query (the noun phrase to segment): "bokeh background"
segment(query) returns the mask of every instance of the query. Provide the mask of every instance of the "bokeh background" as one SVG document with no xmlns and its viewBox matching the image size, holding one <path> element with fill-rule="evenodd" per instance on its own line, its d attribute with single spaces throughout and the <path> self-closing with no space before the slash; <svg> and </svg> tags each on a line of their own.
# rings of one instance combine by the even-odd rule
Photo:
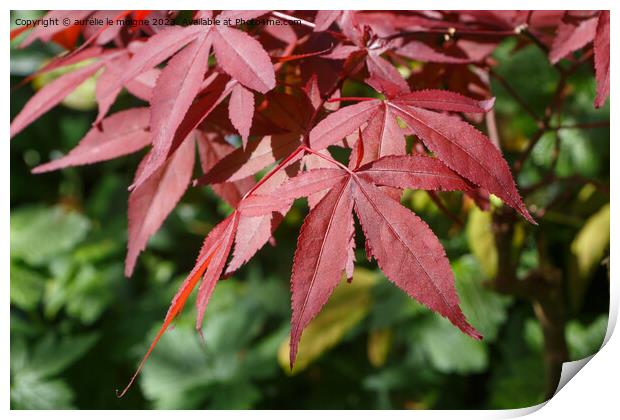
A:
<svg viewBox="0 0 620 420">
<path fill-rule="evenodd" d="M 94 81 L 89 82 L 11 141 L 10 295 L 11 299 L 11 407 L 15 409 L 68 408 L 99 409 L 195 408 L 322 409 L 465 409 L 526 407 L 544 401 L 545 389 L 543 331 L 530 301 L 494 292 L 484 283 L 498 272 L 490 215 L 471 206 L 463 208 L 460 194 L 441 195 L 449 207 L 466 221 L 462 227 L 450 221 L 424 192 L 405 191 L 402 201 L 429 223 L 447 249 L 465 314 L 486 338 L 481 343 L 471 340 L 442 318 L 430 313 L 388 282 L 359 246 L 357 252 L 358 263 L 353 284 L 339 287 L 323 311 L 304 334 L 295 372 L 289 372 L 287 347 L 290 313 L 289 277 L 297 235 L 308 208 L 306 202 L 299 199 L 275 235 L 277 246 L 268 246 L 231 278 L 219 282 L 206 313 L 203 344 L 193 327 L 195 311 L 191 303 L 173 327 L 161 340 L 133 389 L 123 399 L 117 399 L 114 390 L 125 386 L 164 318 L 170 299 L 193 264 L 204 235 L 231 210 L 207 188 L 191 188 L 140 258 L 136 273 L 130 280 L 122 276 L 126 244 L 127 188 L 141 155 L 42 175 L 30 175 L 31 168 L 70 150 L 88 130 L 94 118 Z M 527 199 L 529 203 L 559 201 L 542 216 L 539 227 L 519 226 L 523 248 L 517 273 L 524 273 L 543 264 L 541 254 L 559 270 L 567 307 L 565 335 L 571 361 L 598 351 L 606 330 L 609 296 L 608 258 L 609 226 L 609 127 L 564 130 L 555 172 L 560 177 L 577 176 L 573 182 L 552 184 Z M 494 54 L 499 64 L 494 70 L 506 79 L 535 110 L 542 109 L 554 90 L 559 76 L 536 46 L 516 50 L 514 40 L 507 40 Z M 537 128 L 501 84 L 493 81 L 498 127 L 506 160 L 512 161 Z M 586 64 L 569 80 L 570 94 L 565 104 L 567 119 L 576 123 L 609 120 L 609 105 L 598 111 L 592 107 L 595 89 L 592 71 Z M 39 43 L 25 50 L 11 49 L 11 87 L 60 51 Z M 556 135 L 550 132 L 541 139 L 517 179 L 520 186 L 536 184 L 551 164 Z M 53 73 L 11 92 L 11 119 L 35 91 L 58 74 Z M 134 105 L 134 99 L 125 94 L 115 106 L 116 110 Z"/>
</svg>

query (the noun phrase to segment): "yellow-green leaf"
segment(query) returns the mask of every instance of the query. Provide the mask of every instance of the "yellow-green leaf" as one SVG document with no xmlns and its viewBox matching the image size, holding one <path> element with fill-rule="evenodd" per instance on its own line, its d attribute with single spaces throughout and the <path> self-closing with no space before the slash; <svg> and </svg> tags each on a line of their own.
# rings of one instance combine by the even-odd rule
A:
<svg viewBox="0 0 620 420">
<path fill-rule="evenodd" d="M 388 328 L 384 329 L 374 330 L 369 333 L 367 349 L 368 358 L 371 364 L 375 367 L 380 367 L 384 365 L 390 349 L 392 340 L 392 330 Z"/>
<path fill-rule="evenodd" d="M 596 265 L 600 262 L 609 243 L 610 239 L 610 207 L 608 203 L 588 219 L 571 244 L 571 249 L 576 258 L 577 265 L 579 274 L 581 278 L 589 277 Z"/>
<path fill-rule="evenodd" d="M 98 78 L 102 70 L 87 79 L 72 92 L 65 97 L 61 103 L 65 106 L 71 109 L 85 111 L 95 109 L 97 104 L 95 96 L 96 84 Z M 38 90 L 63 75 L 77 70 L 90 64 L 95 60 L 89 59 L 77 63 L 61 67 L 41 74 L 35 77 L 32 82 L 33 87 Z M 43 65 L 48 64 L 44 62 Z"/>
<path fill-rule="evenodd" d="M 472 207 L 469 213 L 466 229 L 466 234 L 469 247 L 481 266 L 484 273 L 487 277 L 491 278 L 495 276 L 497 272 L 498 256 L 492 226 L 492 216 L 490 212 L 485 212 L 476 207 Z"/>
</svg>

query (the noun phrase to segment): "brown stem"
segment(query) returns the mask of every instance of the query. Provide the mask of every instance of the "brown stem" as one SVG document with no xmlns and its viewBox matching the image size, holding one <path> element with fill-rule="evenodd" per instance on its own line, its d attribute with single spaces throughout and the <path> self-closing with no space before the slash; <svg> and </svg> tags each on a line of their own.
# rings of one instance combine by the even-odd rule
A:
<svg viewBox="0 0 620 420">
<path fill-rule="evenodd" d="M 562 367 L 562 363 L 569 360 L 568 349 L 565 337 L 565 305 L 563 293 L 563 286 L 560 270 L 544 263 L 541 268 L 533 269 L 522 279 L 517 278 L 516 271 L 519 258 L 520 250 L 514 250 L 512 246 L 515 222 L 515 215 L 513 211 L 503 208 L 495 212 L 493 227 L 498 255 L 498 274 L 491 284 L 492 288 L 499 293 L 515 296 L 530 301 L 532 305 L 536 316 L 543 330 L 544 342 L 545 388 L 545 400 L 550 399 L 553 395 L 559 382 Z M 539 254 L 546 254 L 543 247 L 539 247 Z M 544 255 L 538 257 L 544 261 Z"/>
<path fill-rule="evenodd" d="M 523 35 L 532 42 L 536 45 L 547 55 L 548 55 L 549 51 L 549 49 L 540 39 L 527 29 L 526 29 L 521 32 L 522 36 Z"/>
<path fill-rule="evenodd" d="M 545 388 L 545 399 L 550 399 L 554 394 L 556 390 L 561 376 L 562 364 L 569 360 L 568 349 L 565 336 L 565 325 L 566 323 L 564 298 L 562 292 L 561 278 L 556 275 L 552 277 L 548 276 L 540 279 L 551 283 L 546 294 L 541 299 L 533 301 L 534 312 L 543 330 L 544 342 L 544 358 L 546 385 Z"/>
<path fill-rule="evenodd" d="M 395 39 L 423 34 L 440 34 L 452 37 L 459 35 L 488 36 L 500 36 L 504 37 L 517 35 L 517 32 L 510 30 L 486 30 L 455 28 L 425 28 L 425 29 L 406 31 L 395 33 L 382 38 L 386 41 Z"/>
<path fill-rule="evenodd" d="M 506 91 L 509 94 L 515 99 L 527 114 L 531 116 L 536 122 L 540 122 L 541 118 L 537 114 L 521 96 L 517 92 L 508 82 L 505 78 L 490 68 L 489 75 L 499 82 Z"/>
<path fill-rule="evenodd" d="M 431 199 L 438 208 L 443 213 L 450 219 L 460 228 L 464 227 L 464 222 L 456 215 L 452 212 L 446 207 L 441 199 L 435 191 L 426 191 Z"/>
<path fill-rule="evenodd" d="M 609 128 L 611 122 L 607 120 L 606 121 L 586 122 L 582 123 L 566 124 L 553 128 L 555 130 L 578 129 L 582 129 L 605 128 Z"/>
</svg>

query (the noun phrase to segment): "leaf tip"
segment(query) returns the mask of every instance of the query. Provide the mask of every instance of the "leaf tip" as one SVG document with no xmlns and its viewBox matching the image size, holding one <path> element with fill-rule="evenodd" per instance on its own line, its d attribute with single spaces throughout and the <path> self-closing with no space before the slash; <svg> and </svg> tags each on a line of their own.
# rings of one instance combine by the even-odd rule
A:
<svg viewBox="0 0 620 420">
<path fill-rule="evenodd" d="M 524 208 L 520 211 L 519 211 L 526 220 L 530 223 L 535 226 L 538 226 L 538 224 L 534 218 L 532 216 L 529 211 L 525 208 Z"/>
<path fill-rule="evenodd" d="M 47 164 L 41 164 L 43 165 L 39 165 L 31 169 L 31 173 L 34 174 L 39 174 L 49 171 L 45 168 L 49 165 Z"/>
</svg>

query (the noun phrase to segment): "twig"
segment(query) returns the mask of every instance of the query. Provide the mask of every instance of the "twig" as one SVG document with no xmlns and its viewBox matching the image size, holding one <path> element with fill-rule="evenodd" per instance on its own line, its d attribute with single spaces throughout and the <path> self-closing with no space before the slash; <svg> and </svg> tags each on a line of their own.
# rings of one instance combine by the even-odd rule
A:
<svg viewBox="0 0 620 420">
<path fill-rule="evenodd" d="M 610 128 L 610 120 L 605 121 L 587 122 L 582 123 L 566 124 L 559 125 L 561 126 L 550 128 L 557 131 L 561 130 L 574 129 L 583 129 L 606 128 Z"/>
<path fill-rule="evenodd" d="M 454 214 L 445 206 L 440 198 L 435 191 L 426 191 L 431 199 L 443 213 L 461 228 L 464 226 L 464 222 L 458 217 Z"/>
<path fill-rule="evenodd" d="M 529 105 L 516 91 L 506 80 L 503 76 L 500 75 L 492 69 L 490 69 L 489 74 L 500 83 L 505 90 L 515 99 L 527 114 L 530 115 L 538 124 L 541 120 L 541 117 L 537 115 L 537 114 Z"/>
</svg>

